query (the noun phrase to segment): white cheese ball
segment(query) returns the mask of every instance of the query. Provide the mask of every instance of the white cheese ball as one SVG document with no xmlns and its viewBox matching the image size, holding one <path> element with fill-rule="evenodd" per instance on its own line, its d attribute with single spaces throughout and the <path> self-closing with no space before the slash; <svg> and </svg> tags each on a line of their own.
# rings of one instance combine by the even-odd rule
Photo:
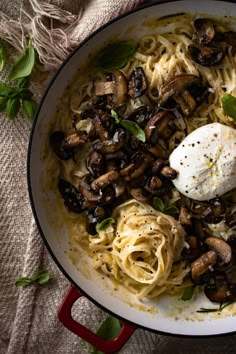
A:
<svg viewBox="0 0 236 354">
<path fill-rule="evenodd" d="M 221 196 L 236 187 L 236 130 L 228 126 L 218 123 L 211 123 L 197 129 L 187 136 L 171 154 L 169 158 L 170 166 L 178 172 L 178 176 L 173 182 L 176 188 L 184 195 L 192 199 L 202 201 Z"/>
</svg>

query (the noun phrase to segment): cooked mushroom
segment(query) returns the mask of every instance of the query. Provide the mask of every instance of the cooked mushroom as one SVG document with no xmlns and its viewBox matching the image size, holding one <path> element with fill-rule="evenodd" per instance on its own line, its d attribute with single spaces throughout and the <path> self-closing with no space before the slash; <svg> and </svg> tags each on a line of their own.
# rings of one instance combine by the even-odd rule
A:
<svg viewBox="0 0 236 354">
<path fill-rule="evenodd" d="M 216 198 L 209 201 L 209 206 L 207 210 L 203 213 L 204 221 L 207 223 L 214 223 L 214 224 L 218 223 L 223 219 L 225 211 L 225 206 L 222 199 L 218 198 Z"/>
<path fill-rule="evenodd" d="M 64 203 L 68 210 L 72 211 L 76 213 L 81 213 L 85 207 L 84 203 L 84 199 L 80 192 L 69 182 L 61 178 L 60 178 L 58 182 L 58 189 L 64 200 Z"/>
<path fill-rule="evenodd" d="M 143 174 L 148 166 L 150 165 L 150 159 L 146 157 L 143 153 L 137 152 L 131 156 L 131 163 L 127 166 L 120 170 L 120 174 L 123 178 L 126 181 L 130 181 L 137 178 Z"/>
<path fill-rule="evenodd" d="M 205 238 L 205 234 L 202 222 L 200 222 L 202 221 L 196 218 L 192 218 L 193 229 L 195 234 L 198 238 L 198 239 L 203 241 Z"/>
<path fill-rule="evenodd" d="M 162 134 L 167 127 L 167 126 L 170 121 L 171 120 L 175 118 L 174 114 L 172 112 L 168 111 L 160 111 L 154 115 L 147 123 L 144 128 L 145 134 L 147 141 L 154 145 L 155 144 L 157 143 L 158 139 Z"/>
<path fill-rule="evenodd" d="M 141 202 L 147 202 L 151 197 L 151 196 L 148 192 L 141 188 L 132 188 L 131 190 L 130 188 L 130 192 L 129 190 L 131 196 L 135 199 Z"/>
<path fill-rule="evenodd" d="M 160 172 L 162 176 L 166 177 L 168 179 L 174 180 L 177 176 L 177 171 L 175 170 L 169 166 L 164 166 L 161 170 Z"/>
<path fill-rule="evenodd" d="M 221 279 L 217 279 L 215 283 L 216 284 L 209 284 L 205 286 L 204 291 L 205 294 L 210 301 L 220 303 L 235 301 L 236 299 L 236 284 L 234 283 L 228 283 L 224 276 L 222 276 Z"/>
<path fill-rule="evenodd" d="M 89 155 L 86 162 L 87 164 L 87 168 L 91 175 L 96 178 L 100 176 L 104 173 L 105 173 L 105 160 L 103 156 L 96 151 L 92 151 Z"/>
<path fill-rule="evenodd" d="M 165 161 L 163 159 L 159 158 L 158 158 L 153 162 L 152 167 L 152 173 L 153 175 L 157 175 L 165 165 Z"/>
<path fill-rule="evenodd" d="M 228 265 L 231 261 L 232 257 L 232 253 L 230 245 L 222 239 L 221 239 L 217 237 L 209 236 L 211 237 L 206 238 L 204 242 L 207 246 L 217 254 L 218 258 L 218 266 L 221 267 L 224 265 Z"/>
<path fill-rule="evenodd" d="M 213 39 L 215 35 L 215 29 L 214 25 L 210 19 L 204 18 L 199 18 L 194 21 L 194 26 L 196 30 L 195 34 L 193 39 L 198 41 L 200 45 L 201 44 L 209 44 Z"/>
<path fill-rule="evenodd" d="M 193 279 L 200 277 L 203 274 L 208 271 L 209 267 L 210 267 L 214 266 L 217 262 L 217 254 L 212 250 L 202 254 L 201 256 L 191 263 L 191 275 Z"/>
<path fill-rule="evenodd" d="M 201 249 L 200 249 L 198 240 L 196 236 L 192 235 L 191 235 L 186 238 L 186 241 L 189 246 L 188 249 L 186 246 L 183 250 L 182 253 L 182 257 L 187 260 L 189 261 L 193 261 L 197 259 L 200 255 L 201 253 Z"/>
<path fill-rule="evenodd" d="M 50 135 L 50 143 L 51 147 L 54 152 L 59 158 L 63 160 L 67 160 L 73 156 L 73 149 L 65 149 L 64 142 L 65 134 L 61 131 L 56 131 Z"/>
<path fill-rule="evenodd" d="M 145 189 L 146 190 L 152 194 L 152 195 L 156 195 L 156 192 L 158 195 L 158 190 L 163 187 L 163 183 L 159 177 L 155 176 L 151 176 L 147 181 L 144 187 Z"/>
<path fill-rule="evenodd" d="M 91 235 L 95 235 L 97 234 L 96 227 L 97 223 L 104 219 L 106 217 L 106 213 L 104 208 L 100 206 L 98 206 L 93 210 L 91 210 L 87 213 L 86 218 L 86 231 Z"/>
<path fill-rule="evenodd" d="M 100 140 L 103 141 L 109 140 L 109 133 L 105 128 L 101 120 L 98 116 L 95 116 L 93 120 L 93 124 L 96 134 L 97 138 L 98 136 Z"/>
<path fill-rule="evenodd" d="M 110 184 L 114 182 L 119 178 L 119 174 L 118 172 L 113 170 L 114 171 L 109 171 L 95 179 L 91 184 L 91 186 L 94 191 L 98 191 L 103 189 L 109 185 Z"/>
<path fill-rule="evenodd" d="M 135 98 L 139 97 L 143 95 L 147 89 L 147 82 L 145 74 L 142 68 L 143 67 L 136 67 L 131 74 L 128 84 L 128 93 L 130 97 Z"/>
<path fill-rule="evenodd" d="M 118 198 L 125 193 L 126 189 L 126 184 L 120 179 L 116 180 L 116 181 L 112 183 L 112 187 L 114 188 L 115 193 L 115 197 Z"/>
<path fill-rule="evenodd" d="M 180 208 L 179 218 L 179 222 L 183 225 L 190 226 L 192 225 L 191 215 L 187 207 L 183 205 Z"/>
<path fill-rule="evenodd" d="M 188 50 L 193 60 L 197 63 L 203 66 L 210 66 L 215 65 L 220 63 L 224 57 L 225 53 L 224 53 L 223 49 L 219 48 L 215 46 L 207 47 L 209 46 L 203 46 L 195 43 L 188 45 Z"/>
<path fill-rule="evenodd" d="M 159 96 L 159 100 L 160 106 L 165 106 L 171 99 L 175 100 L 180 107 L 183 113 L 187 116 L 194 110 L 197 106 L 195 102 L 200 102 L 205 96 L 205 91 L 207 91 L 206 85 L 202 82 L 201 78 L 195 75 L 189 74 L 180 74 L 175 76 L 165 83 L 162 88 Z"/>
<path fill-rule="evenodd" d="M 102 154 L 108 154 L 113 153 L 118 150 L 122 148 L 124 146 L 126 139 L 126 134 L 124 130 L 120 128 L 118 128 L 115 132 L 112 139 L 103 141 L 95 142 L 93 145 L 94 150 L 95 150 Z"/>
<path fill-rule="evenodd" d="M 118 106 L 125 102 L 127 95 L 128 88 L 127 87 L 127 82 L 124 74 L 119 70 L 114 70 L 111 72 L 114 79 L 115 80 L 109 81 L 99 82 L 95 82 L 94 90 L 96 96 L 113 95 L 113 100 L 114 106 Z"/>
<path fill-rule="evenodd" d="M 86 200 L 88 202 L 94 204 L 92 203 L 97 203 L 101 201 L 103 195 L 101 193 L 97 193 L 93 190 L 92 189 L 89 183 L 89 176 L 84 176 L 86 177 L 83 177 L 80 183 L 79 190 L 80 192 Z"/>
<path fill-rule="evenodd" d="M 84 133 L 83 133 L 76 132 L 69 134 L 66 136 L 65 136 L 63 144 L 64 148 L 65 149 L 70 150 L 68 149 L 72 149 L 80 145 L 80 144 L 84 144 L 87 140 L 87 135 Z"/>
<path fill-rule="evenodd" d="M 150 118 L 151 118 L 157 113 L 159 109 L 157 108 L 146 105 L 143 105 L 136 109 L 131 112 L 126 118 L 129 120 L 136 122 L 139 126 L 143 128 Z"/>
</svg>

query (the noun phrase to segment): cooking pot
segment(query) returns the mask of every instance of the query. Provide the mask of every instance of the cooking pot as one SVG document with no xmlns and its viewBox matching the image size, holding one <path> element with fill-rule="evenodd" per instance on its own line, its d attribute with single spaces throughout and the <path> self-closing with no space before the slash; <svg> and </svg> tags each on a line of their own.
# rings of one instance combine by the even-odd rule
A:
<svg viewBox="0 0 236 354">
<path fill-rule="evenodd" d="M 189 1 L 177 1 L 165 3 L 151 3 L 144 7 L 135 10 L 115 19 L 102 27 L 87 38 L 63 63 L 49 85 L 41 101 L 32 129 L 28 153 L 28 183 L 30 200 L 34 216 L 41 235 L 52 257 L 60 269 L 73 285 L 69 291 L 59 311 L 59 319 L 65 326 L 100 350 L 109 353 L 117 351 L 125 342 L 137 327 L 152 331 L 171 335 L 194 336 L 212 336 L 233 333 L 236 327 L 236 306 L 232 305 L 220 313 L 209 312 L 203 313 L 196 312 L 201 307 L 207 308 L 214 307 L 202 294 L 186 303 L 175 297 L 165 296 L 158 300 L 154 300 L 149 303 L 153 311 L 147 311 L 136 304 L 131 295 L 115 294 L 108 282 L 105 286 L 101 279 L 89 264 L 82 266 L 87 268 L 85 273 L 73 265 L 67 254 L 69 243 L 69 235 L 61 219 L 60 211 L 57 207 L 53 192 L 43 187 L 42 179 L 48 178 L 43 155 L 45 143 L 49 136 L 49 122 L 55 111 L 58 101 L 80 66 L 82 66 L 91 53 L 99 49 L 112 37 L 138 39 L 148 33 L 157 31 L 154 27 L 150 28 L 147 24 L 160 17 L 184 12 L 207 16 L 208 14 L 218 16 L 236 16 L 236 4 L 224 1 Z M 71 306 L 82 294 L 106 311 L 122 320 L 123 324 L 121 332 L 113 341 L 104 341 L 71 318 Z M 55 224 L 59 220 L 61 224 Z"/>
</svg>

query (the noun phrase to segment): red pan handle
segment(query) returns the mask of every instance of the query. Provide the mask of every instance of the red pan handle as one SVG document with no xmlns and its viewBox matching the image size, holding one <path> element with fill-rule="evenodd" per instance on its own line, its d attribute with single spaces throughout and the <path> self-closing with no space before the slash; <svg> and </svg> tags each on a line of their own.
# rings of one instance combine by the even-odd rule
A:
<svg viewBox="0 0 236 354">
<path fill-rule="evenodd" d="M 120 332 L 117 337 L 112 340 L 105 340 L 98 336 L 87 328 L 82 325 L 74 320 L 71 315 L 71 310 L 73 305 L 76 300 L 83 296 L 72 284 L 62 303 L 59 309 L 58 313 L 58 317 L 60 321 L 64 326 L 77 335 L 89 343 L 97 349 L 107 354 L 115 353 L 123 346 L 132 334 L 137 328 L 126 323 L 122 323 L 122 327 Z"/>
</svg>

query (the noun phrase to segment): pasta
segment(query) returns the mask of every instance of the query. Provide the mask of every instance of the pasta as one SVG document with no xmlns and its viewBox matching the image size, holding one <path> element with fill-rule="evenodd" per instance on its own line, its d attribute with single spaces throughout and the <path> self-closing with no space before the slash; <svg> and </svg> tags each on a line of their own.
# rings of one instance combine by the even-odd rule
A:
<svg viewBox="0 0 236 354">
<path fill-rule="evenodd" d="M 176 293 L 190 284 L 191 263 L 185 255 L 192 246 L 189 237 L 192 230 L 187 221 L 181 222 L 181 214 L 171 216 L 166 214 L 164 206 L 161 211 L 153 209 L 153 198 L 161 196 L 164 205 L 184 205 L 191 210 L 191 200 L 182 196 L 170 181 L 176 178 L 175 172 L 167 166 L 159 177 L 153 172 L 156 161 L 168 158 L 172 152 L 189 134 L 202 126 L 217 122 L 234 128 L 234 120 L 224 113 L 221 104 L 222 97 L 226 94 L 236 95 L 236 59 L 232 47 L 222 43 L 226 56 L 215 65 L 201 65 L 193 60 L 188 49 L 192 44 L 194 32 L 194 15 L 184 15 L 180 18 L 172 17 L 171 24 L 166 20 L 160 20 L 160 30 L 142 37 L 135 51 L 120 71 L 114 70 L 112 75 L 119 75 L 119 80 L 129 80 L 129 88 L 132 75 L 142 72 L 146 80 L 145 92 L 136 97 L 131 94 L 124 105 L 113 106 L 114 92 L 108 90 L 114 89 L 114 80 L 105 79 L 104 72 L 88 68 L 87 73 L 73 81 L 59 106 L 52 130 L 57 133 L 54 137 L 53 148 L 47 152 L 47 173 L 59 176 L 59 191 L 63 198 L 66 206 L 70 211 L 67 218 L 68 224 L 75 224 L 79 212 L 81 227 L 74 227 L 71 236 L 73 242 L 80 245 L 92 260 L 94 269 L 123 285 L 140 299 L 156 297 L 163 293 Z M 185 76 L 196 81 L 202 98 L 193 99 L 195 92 L 191 96 L 187 90 L 175 97 L 175 105 L 170 108 L 161 103 L 161 98 L 165 96 L 163 87 L 174 78 Z M 148 139 L 149 145 L 136 140 L 134 149 L 132 133 L 125 137 L 122 128 L 115 129 L 114 125 L 120 123 L 118 110 L 121 106 L 124 110 L 123 115 L 131 119 L 133 112 L 139 112 L 136 117 Z M 159 114 L 158 119 L 167 115 L 171 124 L 163 128 L 163 134 L 158 135 L 158 140 L 153 143 L 153 133 L 157 120 L 150 120 Z M 214 227 L 214 235 L 219 238 L 224 233 L 230 236 L 232 228 L 219 219 L 221 223 L 220 234 Z M 233 214 L 234 192 L 224 198 L 229 213 Z M 97 220 L 103 220 L 108 208 L 110 223 L 103 229 L 98 229 Z M 161 184 L 155 187 L 145 184 L 145 190 L 142 195 L 138 184 L 151 179 L 152 183 Z M 218 224 L 214 221 L 204 224 L 208 237 L 213 228 L 212 224 Z M 215 20 L 217 30 L 224 31 L 228 30 L 220 20 Z M 91 232 L 86 231 L 86 222 L 96 226 Z M 94 99 L 94 90 L 107 90 Z M 106 174 L 97 172 L 105 163 L 107 167 Z M 196 210 L 191 215 L 194 221 L 200 219 Z M 61 138 L 67 146 L 64 150 L 58 145 Z M 122 139 L 126 139 L 126 143 L 113 151 L 111 147 L 121 145 Z M 53 188 L 58 190 L 57 179 L 53 178 Z M 95 128 L 95 138 L 91 138 L 91 131 Z M 106 130 L 113 129 L 113 138 Z M 117 158 L 122 160 L 117 168 Z M 183 110 L 191 108 L 190 114 Z M 209 210 L 209 204 L 206 205 L 204 211 Z M 124 156 L 124 151 L 130 155 L 123 157 L 116 156 Z M 144 154 L 139 148 L 146 150 Z M 68 133 L 66 137 L 61 132 Z M 59 159 L 54 156 L 60 154 Z M 145 199 L 147 192 L 149 197 Z"/>
</svg>

